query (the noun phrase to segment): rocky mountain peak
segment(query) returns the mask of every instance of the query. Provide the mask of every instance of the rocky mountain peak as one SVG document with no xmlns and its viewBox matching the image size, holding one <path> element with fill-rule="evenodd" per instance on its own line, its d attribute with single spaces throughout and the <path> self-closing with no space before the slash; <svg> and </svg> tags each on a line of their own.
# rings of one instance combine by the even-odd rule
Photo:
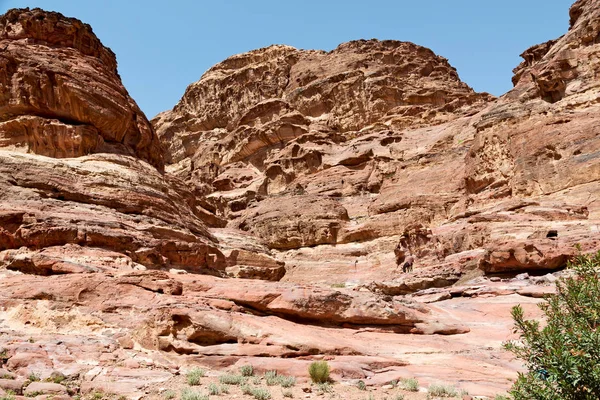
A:
<svg viewBox="0 0 600 400">
<path fill-rule="evenodd" d="M 22 9 L 12 9 L 0 17 L 0 39 L 20 40 L 25 39 L 31 43 L 46 44 L 56 46 L 73 48 L 85 55 L 98 58 L 104 63 L 107 70 L 116 72 L 117 67 L 116 56 L 111 50 L 103 45 L 94 33 L 91 26 L 82 22 L 78 19 L 66 17 L 59 13 L 45 11 L 39 8 L 24 8 Z"/>
<path fill-rule="evenodd" d="M 161 147 L 153 128 L 123 85 L 117 71 L 117 63 L 114 53 L 100 42 L 89 25 L 55 12 L 47 12 L 40 9 L 12 9 L 0 18 L 0 84 L 3 88 L 0 98 L 0 138 L 5 146 L 27 152 L 59 158 L 80 156 L 100 152 L 134 155 L 162 170 L 164 164 Z"/>
</svg>

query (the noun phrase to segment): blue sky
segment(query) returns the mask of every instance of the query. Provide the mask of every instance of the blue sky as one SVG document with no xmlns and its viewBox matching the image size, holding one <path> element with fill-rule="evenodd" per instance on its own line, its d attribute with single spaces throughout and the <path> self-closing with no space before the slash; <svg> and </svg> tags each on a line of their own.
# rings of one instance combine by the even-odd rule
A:
<svg viewBox="0 0 600 400">
<path fill-rule="evenodd" d="M 461 78 L 476 90 L 501 95 L 511 88 L 512 69 L 520 62 L 519 54 L 529 46 L 559 37 L 568 30 L 568 10 L 573 0 L 373 0 L 369 2 L 354 0 L 306 0 L 300 1 L 270 0 L 53 0 L 0 0 L 0 14 L 13 7 L 38 7 L 59 12 L 91 24 L 98 37 L 117 54 L 120 73 L 126 87 L 149 118 L 175 105 L 189 84 L 199 79 L 204 71 L 230 55 L 273 44 L 288 44 L 298 48 L 331 50 L 340 43 L 361 38 L 393 39 L 413 42 L 427 47 L 447 58 L 457 69 Z"/>
</svg>

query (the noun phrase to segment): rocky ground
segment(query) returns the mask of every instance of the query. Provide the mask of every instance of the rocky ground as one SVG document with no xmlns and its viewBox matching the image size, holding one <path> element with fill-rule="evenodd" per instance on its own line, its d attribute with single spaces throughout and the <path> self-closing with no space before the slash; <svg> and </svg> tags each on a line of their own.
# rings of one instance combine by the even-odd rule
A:
<svg viewBox="0 0 600 400">
<path fill-rule="evenodd" d="M 190 85 L 178 105 L 148 121 L 121 83 L 114 54 L 81 21 L 37 9 L 12 10 L 0 17 L 0 364 L 0 390 L 26 396 L 160 398 L 179 397 L 191 369 L 204 368 L 200 392 L 243 366 L 252 365 L 257 377 L 248 380 L 280 399 L 288 389 L 295 398 L 426 398 L 433 384 L 454 385 L 458 396 L 493 396 L 507 392 L 522 364 L 502 349 L 502 343 L 513 338 L 510 309 L 520 303 L 531 317 L 539 317 L 538 303 L 551 291 L 573 254 L 600 249 L 600 60 L 600 3 L 596 0 L 579 0 L 570 9 L 570 30 L 562 37 L 526 50 L 513 78 L 515 88 L 500 98 L 471 90 L 444 57 L 408 42 L 365 40 L 346 43 L 331 52 L 298 50 L 288 46 L 273 46 L 228 58 Z M 332 370 L 332 388 L 310 386 L 307 366 L 317 360 L 327 360 Z M 294 387 L 268 386 L 264 374 L 270 370 L 297 379 Z M 415 378 L 422 392 L 407 392 L 391 384 Z M 412 271 L 403 273 L 401 264 L 408 255 L 416 259 Z M 250 398 L 235 385 L 223 397 Z"/>
</svg>

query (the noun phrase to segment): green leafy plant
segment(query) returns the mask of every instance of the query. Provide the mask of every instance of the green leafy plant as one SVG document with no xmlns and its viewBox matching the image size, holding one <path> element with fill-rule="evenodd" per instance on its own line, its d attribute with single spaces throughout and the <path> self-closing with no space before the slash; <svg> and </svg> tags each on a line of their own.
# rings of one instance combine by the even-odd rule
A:
<svg viewBox="0 0 600 400">
<path fill-rule="evenodd" d="M 208 391 L 209 395 L 220 395 L 221 393 L 221 388 L 215 383 L 210 383 L 208 386 Z"/>
<path fill-rule="evenodd" d="M 247 382 L 247 378 L 241 375 L 231 374 L 224 374 L 226 375 L 222 375 L 219 377 L 219 381 L 221 384 L 234 385 L 241 385 Z"/>
<path fill-rule="evenodd" d="M 450 385 L 438 384 L 431 384 L 428 388 L 428 394 L 432 396 L 443 397 L 455 397 L 459 395 L 459 394 L 455 387 Z"/>
<path fill-rule="evenodd" d="M 0 395 L 0 400 L 15 400 L 15 394 L 13 391 L 9 390 L 7 391 L 6 391 L 4 395 Z"/>
<path fill-rule="evenodd" d="M 287 376 L 279 375 L 279 384 L 284 388 L 289 388 L 295 386 L 296 382 L 296 378 L 291 376 Z"/>
<path fill-rule="evenodd" d="M 194 368 L 188 372 L 186 376 L 187 379 L 187 383 L 192 386 L 195 386 L 200 385 L 200 378 L 204 377 L 207 373 L 202 369 L 198 368 Z"/>
<path fill-rule="evenodd" d="M 240 367 L 240 373 L 242 376 L 249 377 L 254 375 L 254 369 L 252 365 L 245 365 Z"/>
<path fill-rule="evenodd" d="M 39 374 L 32 372 L 28 377 L 29 381 L 33 382 L 40 381 L 40 379 L 41 379 Z"/>
<path fill-rule="evenodd" d="M 189 388 L 186 388 L 181 391 L 181 400 L 209 400 L 209 396 L 208 395 L 204 395 L 201 393 L 197 391 L 193 390 Z"/>
<path fill-rule="evenodd" d="M 399 386 L 401 389 L 412 392 L 416 392 L 419 391 L 419 383 L 417 379 L 413 378 L 408 378 L 404 379 L 401 379 Z"/>
<path fill-rule="evenodd" d="M 271 386 L 278 385 L 279 383 L 279 378 L 277 372 L 278 371 L 267 371 L 265 374 L 265 379 L 267 386 Z"/>
<path fill-rule="evenodd" d="M 249 395 L 252 393 L 252 389 L 253 389 L 249 384 L 245 383 L 244 382 L 241 386 L 240 384 L 240 388 L 243 394 L 248 395 Z"/>
<path fill-rule="evenodd" d="M 600 399 L 600 252 L 590 255 L 580 255 L 567 265 L 572 273 L 556 282 L 556 293 L 548 296 L 545 302 L 539 305 L 545 317 L 545 326 L 534 320 L 526 320 L 521 306 L 513 307 L 514 332 L 519 334 L 519 339 L 505 344 L 505 348 L 525 362 L 527 373 L 520 373 L 510 393 L 515 400 L 560 400 L 564 399 L 591 400 Z"/>
<path fill-rule="evenodd" d="M 359 380 L 357 383 L 357 388 L 360 390 L 365 391 L 367 388 L 365 382 L 363 380 Z"/>
<path fill-rule="evenodd" d="M 328 363 L 325 361 L 315 361 L 310 364 L 308 371 L 312 381 L 315 383 L 324 383 L 329 381 L 330 369 Z"/>
<path fill-rule="evenodd" d="M 104 398 L 104 393 L 100 391 L 97 391 L 93 393 L 91 397 L 92 397 L 92 400 L 100 400 Z"/>
<path fill-rule="evenodd" d="M 163 394 L 163 399 L 167 400 L 171 400 L 175 398 L 177 396 L 175 391 L 173 390 L 166 390 Z"/>
<path fill-rule="evenodd" d="M 269 391 L 267 389 L 259 387 L 255 387 L 254 389 L 253 387 L 250 394 L 257 400 L 267 400 L 271 399 L 271 395 Z"/>
</svg>

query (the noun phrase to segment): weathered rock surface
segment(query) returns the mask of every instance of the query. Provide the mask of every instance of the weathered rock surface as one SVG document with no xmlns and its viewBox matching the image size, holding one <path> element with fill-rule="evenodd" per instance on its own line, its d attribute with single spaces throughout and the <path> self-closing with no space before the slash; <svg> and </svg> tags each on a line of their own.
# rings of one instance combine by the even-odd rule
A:
<svg viewBox="0 0 600 400">
<path fill-rule="evenodd" d="M 180 366 L 203 365 L 214 370 L 253 363 L 259 372 L 273 369 L 305 377 L 307 363 L 326 356 L 336 379 L 367 379 L 374 384 L 417 375 L 422 382 L 462 381 L 468 392 L 492 396 L 507 389 L 519 366 L 500 346 L 511 334 L 510 306 L 520 303 L 537 317 L 536 304 L 549 293 L 578 244 L 584 252 L 600 249 L 600 144 L 598 132 L 600 51 L 600 9 L 596 0 L 578 0 L 571 9 L 570 29 L 563 37 L 527 49 L 513 79 L 516 88 L 498 99 L 470 89 L 443 57 L 412 43 L 374 40 L 345 43 L 330 52 L 298 50 L 287 46 L 274 46 L 231 57 L 210 69 L 188 89 L 174 109 L 157 115 L 150 124 L 119 81 L 114 54 L 100 43 L 87 24 L 40 10 L 12 10 L 0 18 L 0 206 L 0 363 L 1 387 L 15 392 L 65 394 L 61 387 L 25 388 L 25 378 L 34 373 L 44 380 L 58 373 L 68 378 L 67 395 L 105 391 L 133 398 L 144 396 L 150 387 L 177 379 Z M 409 255 L 415 259 L 411 270 L 403 271 L 402 263 Z"/>
<path fill-rule="evenodd" d="M 224 274 L 226 267 L 238 265 L 222 253 L 217 240 L 209 231 L 210 226 L 224 226 L 224 222 L 203 199 L 194 197 L 183 182 L 164 173 L 163 151 L 155 131 L 121 84 L 114 54 L 100 43 L 89 26 L 74 19 L 36 9 L 10 10 L 0 18 L 0 88 L 0 261 L 10 269 L 42 275 L 107 271 L 173 268 L 215 274 Z M 106 262 L 100 263 L 94 257 L 102 257 Z"/>
</svg>

